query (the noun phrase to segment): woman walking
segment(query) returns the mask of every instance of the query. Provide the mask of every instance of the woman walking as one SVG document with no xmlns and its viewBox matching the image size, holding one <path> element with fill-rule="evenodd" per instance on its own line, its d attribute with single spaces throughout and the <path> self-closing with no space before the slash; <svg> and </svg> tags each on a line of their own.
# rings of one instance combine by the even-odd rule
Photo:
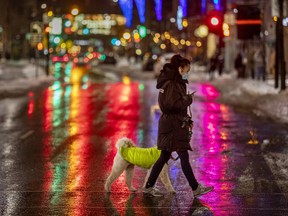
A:
<svg viewBox="0 0 288 216">
<path fill-rule="evenodd" d="M 193 94 L 187 94 L 187 77 L 190 70 L 190 61 L 187 59 L 179 55 L 174 55 L 171 59 L 170 63 L 165 64 L 161 73 L 157 80 L 157 85 L 156 87 L 159 91 L 158 101 L 162 114 L 159 120 L 157 146 L 161 153 L 159 158 L 153 167 L 147 182 L 143 191 L 144 194 L 149 194 L 153 196 L 162 196 L 163 194 L 158 190 L 154 186 L 159 175 L 164 165 L 170 158 L 172 152 L 176 151 L 181 161 L 181 168 L 193 191 L 194 197 L 197 197 L 213 190 L 213 187 L 206 187 L 199 184 L 195 177 L 190 164 L 188 150 L 192 150 L 190 144 L 193 123 L 191 119 L 187 114 L 187 109 L 193 100 Z"/>
</svg>

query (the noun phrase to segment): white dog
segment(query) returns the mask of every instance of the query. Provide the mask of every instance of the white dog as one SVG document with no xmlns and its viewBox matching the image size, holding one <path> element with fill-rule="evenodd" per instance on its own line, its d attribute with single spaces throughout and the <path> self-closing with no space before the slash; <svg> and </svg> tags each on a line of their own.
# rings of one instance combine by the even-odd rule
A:
<svg viewBox="0 0 288 216">
<path fill-rule="evenodd" d="M 152 148 L 144 148 L 136 147 L 132 140 L 129 139 L 125 137 L 120 139 L 116 142 L 116 146 L 118 150 L 113 162 L 112 170 L 109 176 L 106 181 L 105 186 L 105 191 L 110 193 L 112 183 L 126 170 L 126 184 L 131 192 L 135 192 L 137 190 L 132 186 L 132 182 L 134 171 L 134 167 L 135 165 L 143 168 L 148 169 L 147 175 L 145 176 L 144 186 L 149 176 L 152 167 L 159 157 L 161 152 L 156 147 Z M 160 174 L 160 178 L 166 189 L 172 193 L 176 193 L 171 183 L 169 176 L 168 170 L 168 166 L 169 165 L 165 164 Z"/>
</svg>

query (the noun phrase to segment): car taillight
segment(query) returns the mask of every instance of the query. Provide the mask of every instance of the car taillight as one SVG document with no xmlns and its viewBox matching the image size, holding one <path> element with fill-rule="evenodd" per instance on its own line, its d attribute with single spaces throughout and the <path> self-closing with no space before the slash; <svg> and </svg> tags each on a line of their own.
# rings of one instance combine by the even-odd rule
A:
<svg viewBox="0 0 288 216">
<path fill-rule="evenodd" d="M 55 62 L 57 62 L 59 59 L 59 57 L 55 56 L 53 58 L 52 56 L 52 61 Z"/>
<path fill-rule="evenodd" d="M 66 56 L 64 56 L 63 61 L 68 62 L 69 60 L 70 59 Z"/>
</svg>

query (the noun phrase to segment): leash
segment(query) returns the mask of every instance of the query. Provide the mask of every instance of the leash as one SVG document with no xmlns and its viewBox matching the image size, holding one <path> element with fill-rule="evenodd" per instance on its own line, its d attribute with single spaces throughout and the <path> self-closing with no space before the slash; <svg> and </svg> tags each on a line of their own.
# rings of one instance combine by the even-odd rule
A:
<svg viewBox="0 0 288 216">
<path fill-rule="evenodd" d="M 192 114 L 191 107 L 191 103 L 188 107 L 189 113 L 192 121 Z M 195 91 L 191 93 L 191 94 L 193 98 L 193 95 L 197 92 Z M 189 94 L 190 94 L 189 90 L 188 93 Z"/>
<path fill-rule="evenodd" d="M 173 159 L 171 160 L 175 161 L 179 159 L 179 157 L 178 155 L 175 159 L 171 154 L 170 159 Z"/>
</svg>

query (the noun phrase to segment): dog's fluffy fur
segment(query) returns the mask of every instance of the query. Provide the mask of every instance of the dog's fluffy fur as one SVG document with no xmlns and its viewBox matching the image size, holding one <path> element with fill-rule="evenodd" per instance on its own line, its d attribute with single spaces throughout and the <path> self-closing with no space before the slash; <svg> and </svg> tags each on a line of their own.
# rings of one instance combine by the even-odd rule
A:
<svg viewBox="0 0 288 216">
<path fill-rule="evenodd" d="M 106 181 L 105 186 L 105 191 L 110 193 L 112 184 L 125 170 L 126 174 L 126 184 L 131 192 L 133 192 L 138 191 L 132 186 L 132 182 L 134 171 L 134 167 L 135 165 L 130 163 L 123 159 L 119 150 L 122 147 L 127 148 L 131 147 L 135 147 L 135 145 L 132 140 L 129 139 L 125 137 L 120 139 L 116 142 L 116 146 L 118 150 L 113 162 L 112 170 L 109 176 Z M 165 164 L 160 174 L 160 178 L 162 182 L 167 190 L 168 191 L 172 193 L 176 193 L 171 183 L 169 176 L 168 170 L 168 166 L 169 165 Z M 150 168 L 147 173 L 146 178 L 145 176 L 144 186 L 149 176 L 152 168 Z M 146 156 L 149 157 L 149 155 Z"/>
</svg>

